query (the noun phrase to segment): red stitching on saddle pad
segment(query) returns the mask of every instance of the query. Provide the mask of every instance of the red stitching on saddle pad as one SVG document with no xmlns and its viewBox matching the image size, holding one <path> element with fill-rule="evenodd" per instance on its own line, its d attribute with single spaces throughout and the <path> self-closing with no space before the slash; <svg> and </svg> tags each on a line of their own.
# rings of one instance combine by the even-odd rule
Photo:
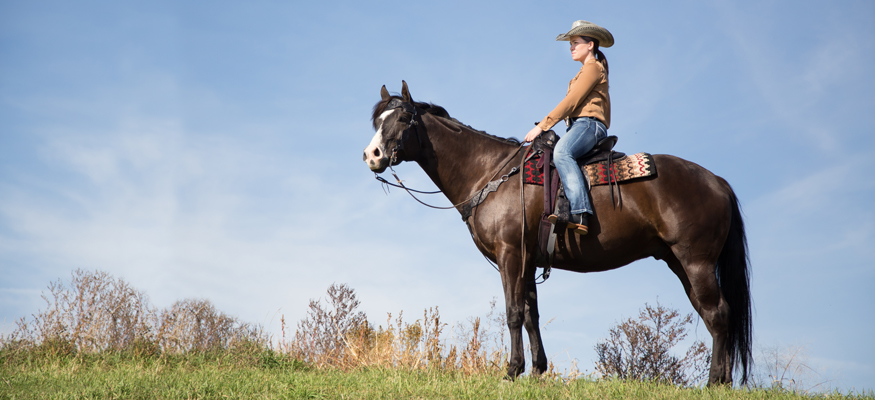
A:
<svg viewBox="0 0 875 400">
<path fill-rule="evenodd" d="M 532 184 L 536 185 L 543 186 L 543 169 L 539 169 L 537 165 L 541 158 L 541 156 L 539 155 L 532 158 L 525 162 L 523 171 L 524 181 L 527 184 Z"/>
</svg>

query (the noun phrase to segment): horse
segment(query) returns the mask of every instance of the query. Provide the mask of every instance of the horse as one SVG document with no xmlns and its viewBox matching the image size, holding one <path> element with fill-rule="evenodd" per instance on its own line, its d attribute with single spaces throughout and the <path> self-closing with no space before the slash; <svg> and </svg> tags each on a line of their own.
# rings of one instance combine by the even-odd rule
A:
<svg viewBox="0 0 875 400">
<path fill-rule="evenodd" d="M 733 371 L 740 370 L 742 383 L 746 383 L 752 362 L 752 334 L 748 247 L 738 199 L 727 181 L 695 163 L 674 156 L 652 155 L 658 171 L 654 176 L 622 183 L 622 206 L 616 207 L 612 202 L 609 186 L 594 186 L 591 190 L 595 214 L 589 219 L 589 234 L 581 237 L 570 230 L 559 234 L 566 250 L 554 253 L 553 268 L 583 273 L 613 270 L 649 256 L 664 261 L 681 282 L 692 306 L 701 317 L 712 337 L 712 356 L 707 385 L 732 384 Z M 498 175 L 508 174 L 512 167 L 519 164 L 520 141 L 498 137 L 474 129 L 452 118 L 444 108 L 430 103 L 413 101 L 406 83 L 402 81 L 401 96 L 388 94 L 385 84 L 381 89 L 381 98 L 374 106 L 371 120 L 376 133 L 364 151 L 363 160 L 376 175 L 404 161 L 416 162 L 458 210 Z M 526 370 L 521 328 L 527 330 L 532 356 L 532 375 L 537 376 L 546 371 L 548 365 L 539 326 L 535 257 L 540 219 L 544 210 L 543 187 L 530 185 L 521 192 L 523 181 L 509 178 L 477 207 L 467 221 L 476 246 L 488 259 L 497 264 L 502 280 L 511 350 L 506 376 L 512 380 Z"/>
</svg>

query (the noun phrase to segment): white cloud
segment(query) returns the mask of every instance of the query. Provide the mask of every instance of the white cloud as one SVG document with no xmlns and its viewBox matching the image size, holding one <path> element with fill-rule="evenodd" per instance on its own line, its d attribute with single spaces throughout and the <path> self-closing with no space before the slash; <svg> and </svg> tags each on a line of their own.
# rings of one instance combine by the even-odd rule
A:
<svg viewBox="0 0 875 400">
<path fill-rule="evenodd" d="M 351 184 L 316 172 L 301 175 L 297 157 L 271 163 L 273 152 L 227 136 L 204 141 L 169 121 L 126 120 L 119 131 L 85 134 L 63 130 L 44 133 L 43 161 L 62 175 L 28 173 L 28 177 L 3 184 L 8 195 L 0 199 L 0 215 L 6 223 L 2 243 L 20 240 L 24 257 L 17 259 L 18 265 L 32 267 L 64 279 L 72 268 L 100 269 L 123 278 L 150 294 L 159 306 L 184 297 L 204 297 L 215 301 L 220 308 L 253 322 L 263 322 L 269 310 L 281 309 L 289 322 L 302 318 L 309 298 L 320 297 L 332 282 L 349 282 L 358 292 L 377 319 L 384 311 L 416 313 L 439 303 L 449 309 L 444 313 L 464 320 L 474 303 L 485 309 L 494 292 L 477 291 L 479 284 L 469 280 L 458 284 L 466 290 L 446 300 L 445 288 L 430 284 L 436 279 L 482 277 L 494 278 L 494 286 L 500 287 L 497 277 L 475 254 L 458 216 L 451 212 L 424 215 L 396 191 L 393 198 L 384 196 L 376 181 Z M 465 257 L 399 234 L 413 217 L 422 222 L 421 232 L 454 230 L 457 239 L 441 243 L 466 246 Z M 443 259 L 450 273 L 431 269 Z"/>
<path fill-rule="evenodd" d="M 720 26 L 728 37 L 732 38 L 735 53 L 746 69 L 748 79 L 740 81 L 767 104 L 775 120 L 787 128 L 774 133 L 783 134 L 783 139 L 798 142 L 831 156 L 837 156 L 845 150 L 843 143 L 858 133 L 841 129 L 847 126 L 840 104 L 846 101 L 838 98 L 861 84 L 870 85 L 862 66 L 872 59 L 865 57 L 867 44 L 862 32 L 835 15 L 818 20 L 817 31 L 803 30 L 791 40 L 763 40 L 780 34 L 772 21 L 774 10 L 746 9 L 742 12 L 736 3 L 722 2 L 716 4 L 722 19 Z M 757 8 L 769 8 L 768 4 Z"/>
<path fill-rule="evenodd" d="M 869 173 L 875 165 L 871 154 L 857 157 L 850 157 L 828 163 L 824 160 L 821 167 L 753 200 L 745 207 L 750 220 L 761 230 L 765 239 L 782 244 L 802 253 L 816 252 L 826 254 L 844 250 L 855 249 L 866 252 L 871 251 L 866 242 L 871 242 L 875 228 L 875 211 L 856 200 L 870 197 L 875 189 L 875 180 Z M 806 232 L 804 239 L 797 238 L 789 232 Z M 817 246 L 805 245 L 817 241 Z"/>
</svg>

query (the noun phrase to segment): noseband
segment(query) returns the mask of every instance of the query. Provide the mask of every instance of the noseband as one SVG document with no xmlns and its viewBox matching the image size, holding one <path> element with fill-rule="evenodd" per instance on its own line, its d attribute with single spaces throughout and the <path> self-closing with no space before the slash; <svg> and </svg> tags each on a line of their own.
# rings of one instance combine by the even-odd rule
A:
<svg viewBox="0 0 875 400">
<path fill-rule="evenodd" d="M 396 165 L 400 162 L 397 158 L 397 152 L 403 150 L 403 143 L 409 138 L 412 129 L 421 147 L 422 142 L 418 132 L 418 127 L 420 124 L 421 118 L 421 114 L 416 106 L 397 98 L 393 98 L 387 105 L 385 110 L 392 110 L 400 108 L 404 111 L 413 114 L 406 128 L 402 131 L 401 136 L 391 151 L 390 165 Z"/>
</svg>

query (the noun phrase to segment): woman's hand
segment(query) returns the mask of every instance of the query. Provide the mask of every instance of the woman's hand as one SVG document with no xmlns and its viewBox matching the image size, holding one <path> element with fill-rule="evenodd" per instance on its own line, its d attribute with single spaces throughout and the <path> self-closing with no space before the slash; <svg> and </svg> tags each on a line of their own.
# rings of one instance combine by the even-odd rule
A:
<svg viewBox="0 0 875 400">
<path fill-rule="evenodd" d="M 525 137 L 524 142 L 530 142 L 534 140 L 539 135 L 543 132 L 538 126 L 536 126 L 531 130 L 529 131 Z"/>
</svg>

